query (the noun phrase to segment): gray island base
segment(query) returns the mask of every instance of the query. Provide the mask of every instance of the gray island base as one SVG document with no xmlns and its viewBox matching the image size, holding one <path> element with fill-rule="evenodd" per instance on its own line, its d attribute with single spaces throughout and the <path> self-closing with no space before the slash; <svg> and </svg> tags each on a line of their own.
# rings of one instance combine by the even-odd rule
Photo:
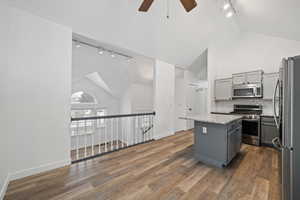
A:
<svg viewBox="0 0 300 200">
<path fill-rule="evenodd" d="M 224 115 L 209 114 L 205 115 L 192 115 L 181 117 L 181 119 L 194 120 L 195 127 L 194 132 L 194 155 L 196 159 L 203 163 L 219 167 L 226 167 L 232 160 L 237 154 L 240 150 L 242 138 L 241 133 L 241 117 L 232 115 Z"/>
</svg>

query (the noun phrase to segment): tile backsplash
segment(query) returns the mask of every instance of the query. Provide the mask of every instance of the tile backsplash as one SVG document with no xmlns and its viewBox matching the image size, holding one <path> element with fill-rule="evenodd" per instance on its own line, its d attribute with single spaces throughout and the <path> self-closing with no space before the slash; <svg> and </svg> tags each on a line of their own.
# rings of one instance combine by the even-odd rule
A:
<svg viewBox="0 0 300 200">
<path fill-rule="evenodd" d="M 236 99 L 238 100 L 224 101 L 216 101 L 214 106 L 212 109 L 213 112 L 229 112 L 233 111 L 233 105 L 236 104 L 246 104 L 251 105 L 258 104 L 263 105 L 263 113 L 266 114 L 272 115 L 273 113 L 273 104 L 271 100 L 253 99 Z"/>
</svg>

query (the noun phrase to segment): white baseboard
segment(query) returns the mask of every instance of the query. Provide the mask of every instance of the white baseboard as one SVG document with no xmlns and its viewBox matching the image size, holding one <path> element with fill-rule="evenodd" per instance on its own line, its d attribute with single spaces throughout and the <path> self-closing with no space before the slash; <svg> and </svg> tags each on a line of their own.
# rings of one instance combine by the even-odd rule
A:
<svg viewBox="0 0 300 200">
<path fill-rule="evenodd" d="M 59 162 L 50 163 L 43 165 L 42 165 L 38 167 L 26 169 L 25 170 L 21 170 L 11 174 L 10 175 L 9 179 L 10 181 L 22 178 L 33 175 L 47 171 L 58 168 L 66 166 L 71 164 L 71 160 L 69 158 L 68 160 L 58 161 Z"/>
<path fill-rule="evenodd" d="M 4 197 L 10 180 L 10 176 L 8 173 L 2 188 L 0 188 L 1 189 L 0 192 L 0 200 L 3 200 Z"/>
<path fill-rule="evenodd" d="M 161 139 L 165 137 L 167 137 L 173 135 L 174 135 L 174 131 L 170 132 L 166 132 L 162 134 L 158 135 L 155 135 L 154 133 L 154 139 L 156 140 Z"/>
</svg>

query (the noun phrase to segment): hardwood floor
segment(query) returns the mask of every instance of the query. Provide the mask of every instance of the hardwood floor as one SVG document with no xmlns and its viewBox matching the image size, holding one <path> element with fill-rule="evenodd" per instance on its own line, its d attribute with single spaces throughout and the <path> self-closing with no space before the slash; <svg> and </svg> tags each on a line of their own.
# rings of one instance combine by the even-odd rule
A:
<svg viewBox="0 0 300 200">
<path fill-rule="evenodd" d="M 12 199 L 15 200 L 21 199 L 40 200 L 53 199 L 51 200 L 64 199 L 136 199 L 140 200 L 157 199 L 164 199 L 169 200 L 177 199 L 226 200 L 280 200 L 280 186 L 278 181 L 277 152 L 271 148 L 243 145 L 241 153 L 236 158 L 227 168 L 223 169 L 214 168 L 195 161 L 193 158 L 193 136 L 190 131 L 180 133 L 163 139 L 125 149 L 90 160 L 15 181 L 10 183 L 5 197 L 6 200 Z"/>
</svg>

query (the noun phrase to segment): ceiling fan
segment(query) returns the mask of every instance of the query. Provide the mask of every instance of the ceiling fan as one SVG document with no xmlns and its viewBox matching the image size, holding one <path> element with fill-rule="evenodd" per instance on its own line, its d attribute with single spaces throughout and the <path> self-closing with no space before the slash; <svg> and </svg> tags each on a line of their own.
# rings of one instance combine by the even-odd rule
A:
<svg viewBox="0 0 300 200">
<path fill-rule="evenodd" d="M 181 3 L 187 12 L 189 12 L 197 6 L 197 4 L 196 0 L 180 0 Z M 147 12 L 151 6 L 154 0 L 144 0 L 139 9 L 140 12 Z"/>
</svg>

